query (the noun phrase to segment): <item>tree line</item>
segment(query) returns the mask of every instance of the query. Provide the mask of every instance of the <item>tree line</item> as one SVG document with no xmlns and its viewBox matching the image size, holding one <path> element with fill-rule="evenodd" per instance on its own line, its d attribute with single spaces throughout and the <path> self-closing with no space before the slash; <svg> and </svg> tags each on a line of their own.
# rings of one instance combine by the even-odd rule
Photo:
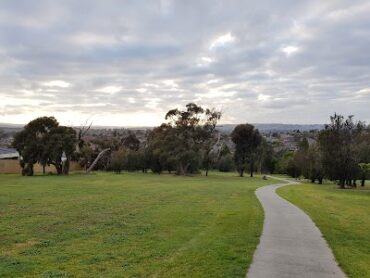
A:
<svg viewBox="0 0 370 278">
<path fill-rule="evenodd" d="M 307 138 L 302 138 L 299 143 L 297 151 L 285 153 L 280 162 L 282 165 L 282 171 L 291 176 L 296 178 L 302 176 L 312 182 L 316 181 L 321 184 L 324 178 L 337 182 L 340 188 L 353 187 L 357 186 L 357 180 L 361 180 L 361 186 L 365 186 L 365 181 L 369 174 L 370 170 L 370 128 L 363 122 L 359 121 L 355 121 L 353 115 L 345 119 L 342 115 L 334 114 L 330 119 L 330 123 L 326 125 L 324 129 L 319 132 L 315 143 L 309 144 Z"/>
<path fill-rule="evenodd" d="M 205 109 L 193 103 L 189 103 L 184 110 L 175 109 L 168 111 L 165 117 L 167 121 L 158 127 L 149 132 L 146 142 L 141 147 L 138 141 L 135 148 L 124 146 L 120 148 L 112 153 L 112 169 L 119 173 L 122 169 L 129 170 L 141 170 L 146 173 L 149 168 L 153 173 L 173 172 L 179 175 L 184 175 L 198 173 L 202 168 L 207 176 L 210 169 L 218 168 L 221 171 L 231 171 L 236 169 L 242 177 L 245 169 L 250 162 L 256 160 L 261 166 L 264 165 L 267 151 L 263 152 L 258 148 L 264 140 L 256 129 L 251 125 L 238 125 L 233 134 L 232 139 L 237 147 L 237 151 L 232 152 L 226 144 L 220 142 L 220 134 L 217 133 L 216 128 L 217 124 L 221 117 L 221 112 L 214 109 Z M 250 168 L 251 176 L 253 176 L 254 164 Z"/>
<path fill-rule="evenodd" d="M 337 182 L 340 187 L 355 186 L 358 179 L 363 186 L 370 170 L 370 132 L 365 123 L 356 120 L 351 116 L 346 119 L 340 115 L 334 114 L 324 129 L 317 133 L 314 142 L 309 142 L 305 136 L 298 137 L 299 144 L 296 151 L 279 152 L 275 150 L 273 145 L 251 124 L 238 124 L 229 136 L 219 133 L 216 128 L 222 116 L 221 112 L 214 109 L 207 109 L 190 102 L 183 110 L 173 109 L 166 113 L 164 123 L 146 132 L 145 139 L 139 140 L 133 132 L 123 136 L 98 137 L 92 141 L 85 138 L 91 126 L 76 130 L 70 127 L 62 126 L 52 117 L 37 118 L 26 125 L 23 130 L 15 135 L 13 145 L 21 155 L 22 175 L 33 175 L 33 165 L 38 162 L 44 167 L 54 165 L 58 174 L 68 174 L 70 161 L 77 161 L 86 169 L 94 167 L 95 169 L 113 171 L 119 174 L 123 171 L 137 171 L 159 173 L 166 172 L 181 175 L 195 174 L 203 170 L 206 176 L 211 168 L 221 171 L 237 171 L 242 178 L 247 171 L 252 178 L 254 172 L 265 173 L 279 172 L 295 177 L 302 176 L 314 182 L 322 183 L 325 178 Z M 110 149 L 108 154 L 99 156 L 102 151 Z M 225 144 L 225 136 L 232 144 Z"/>
<path fill-rule="evenodd" d="M 18 133 L 14 137 L 13 145 L 21 155 L 20 163 L 22 167 L 22 175 L 33 175 L 33 165 L 38 162 L 44 167 L 51 165 L 55 166 L 57 174 L 68 174 L 70 160 L 79 161 L 81 165 L 87 169 L 93 162 L 97 169 L 110 170 L 120 173 L 122 170 L 161 173 L 165 171 L 182 175 L 199 173 L 202 169 L 207 176 L 210 169 L 217 168 L 221 171 L 228 171 L 237 170 L 242 177 L 248 164 L 252 176 L 256 163 L 261 167 L 266 164 L 260 159 L 266 156 L 267 151 L 260 148 L 264 140 L 257 130 L 251 125 L 246 124 L 237 126 L 233 132 L 232 139 L 237 149 L 233 152 L 227 144 L 219 142 L 221 136 L 215 128 L 222 115 L 220 111 L 213 109 L 206 109 L 193 103 L 188 103 L 184 110 L 174 109 L 167 112 L 165 116 L 166 122 L 146 133 L 146 140 L 142 143 L 133 132 L 122 138 L 113 137 L 105 140 L 98 139 L 93 143 L 83 138 L 91 126 L 82 128 L 77 131 L 70 127 L 61 126 L 54 117 L 41 117 L 30 122 Z M 96 161 L 96 157 L 102 150 L 110 149 L 110 154 Z"/>
</svg>

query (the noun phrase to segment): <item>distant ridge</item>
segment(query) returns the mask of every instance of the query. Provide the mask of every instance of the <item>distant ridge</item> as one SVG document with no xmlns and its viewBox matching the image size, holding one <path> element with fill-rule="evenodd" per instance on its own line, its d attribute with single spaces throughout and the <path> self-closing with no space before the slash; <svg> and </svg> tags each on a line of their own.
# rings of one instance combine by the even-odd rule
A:
<svg viewBox="0 0 370 278">
<path fill-rule="evenodd" d="M 0 128 L 21 128 L 25 125 L 21 124 L 18 124 L 4 123 L 0 123 Z"/>
<path fill-rule="evenodd" d="M 105 126 L 97 125 L 93 125 L 92 124 L 91 129 L 127 129 L 142 130 L 153 129 L 153 127 L 147 126 L 124 126 Z M 0 129 L 20 129 L 24 127 L 26 125 L 24 124 L 20 124 L 4 123 L 0 123 Z M 78 128 L 81 126 L 79 125 L 75 125 L 72 127 Z"/>
<path fill-rule="evenodd" d="M 324 128 L 324 124 L 291 124 L 271 123 L 273 124 L 265 123 L 253 123 L 254 126 L 260 131 L 265 133 L 268 132 L 281 132 L 285 131 L 286 132 L 297 130 L 301 131 L 320 130 Z M 219 125 L 218 128 L 221 132 L 228 133 L 232 131 L 235 127 L 238 124 L 226 124 L 222 125 Z"/>
<path fill-rule="evenodd" d="M 283 131 L 287 132 L 296 130 L 305 131 L 316 130 L 320 130 L 324 128 L 324 124 L 297 124 L 267 123 L 254 123 L 253 125 L 262 132 L 266 133 L 267 132 L 283 132 Z M 92 129 L 119 129 L 144 130 L 151 129 L 154 128 L 149 126 L 139 127 L 141 126 L 136 127 L 130 126 L 132 127 L 118 126 L 94 126 L 93 124 Z M 218 125 L 217 129 L 224 133 L 230 133 L 234 129 L 237 124 L 222 124 Z M 20 129 L 25 125 L 19 124 L 0 123 L 0 129 Z M 77 127 L 79 126 L 74 126 Z"/>
</svg>

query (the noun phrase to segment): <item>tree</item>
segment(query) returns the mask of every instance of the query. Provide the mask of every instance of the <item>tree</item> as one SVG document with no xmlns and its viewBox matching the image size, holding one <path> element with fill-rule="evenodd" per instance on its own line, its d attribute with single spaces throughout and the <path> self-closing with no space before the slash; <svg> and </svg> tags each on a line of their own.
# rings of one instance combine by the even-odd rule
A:
<svg viewBox="0 0 370 278">
<path fill-rule="evenodd" d="M 186 104 L 186 110 L 171 109 L 164 118 L 168 121 L 152 131 L 148 137 L 148 145 L 151 155 L 151 160 L 152 170 L 159 173 L 167 168 L 170 172 L 170 169 L 176 169 L 176 173 L 180 175 L 184 175 L 197 172 L 201 163 L 202 157 L 206 156 L 210 153 L 216 125 L 222 114 L 214 110 L 205 109 L 193 103 Z"/>
<path fill-rule="evenodd" d="M 20 155 L 20 165 L 22 168 L 22 175 L 32 176 L 34 174 L 33 167 L 34 164 L 37 163 L 39 156 L 38 148 L 39 144 L 37 143 L 36 138 L 30 131 L 23 130 L 15 134 L 14 139 L 12 144 L 14 148 L 16 148 Z"/>
<path fill-rule="evenodd" d="M 49 138 L 49 134 L 51 130 L 59 125 L 58 121 L 53 117 L 40 117 L 30 122 L 25 126 L 23 130 L 15 134 L 14 138 L 13 145 L 19 153 L 22 159 L 21 163 L 22 169 L 22 174 L 32 176 L 33 174 L 33 165 L 38 162 L 42 165 L 44 169 L 48 162 L 47 151 L 45 147 Z"/>
<path fill-rule="evenodd" d="M 324 176 L 324 172 L 323 168 L 322 163 L 321 151 L 318 144 L 314 144 L 310 145 L 307 151 L 306 164 L 307 165 L 306 169 L 304 173 L 305 178 L 309 179 L 313 183 L 317 180 L 319 184 L 323 184 L 322 183 Z"/>
<path fill-rule="evenodd" d="M 76 142 L 77 142 L 76 133 L 74 129 L 70 127 L 63 126 L 59 126 L 51 129 L 43 150 L 45 154 L 48 158 L 47 163 L 53 165 L 56 169 L 58 174 L 69 174 L 69 167 L 72 155 L 75 150 Z M 64 163 L 61 159 L 63 152 L 66 157 L 66 161 Z"/>
<path fill-rule="evenodd" d="M 140 160 L 140 158 L 138 154 L 138 151 L 127 149 L 126 150 L 126 156 L 124 160 L 124 169 L 130 172 L 132 172 L 136 171 L 140 169 L 140 164 L 139 166 Z"/>
<path fill-rule="evenodd" d="M 287 170 L 292 177 L 297 177 L 301 175 L 306 179 L 309 179 L 313 184 L 317 179 L 319 184 L 321 184 L 324 176 L 322 164 L 321 151 L 317 143 L 308 144 L 308 140 L 304 137 L 305 138 L 301 139 L 298 145 L 298 150 L 294 152 L 292 158 L 290 162 L 290 166 Z"/>
<path fill-rule="evenodd" d="M 116 137 L 108 136 L 104 133 L 101 133 L 99 136 L 89 141 L 89 142 L 85 141 L 84 146 L 80 153 L 82 157 L 81 164 L 86 166 L 86 161 L 88 166 L 86 171 L 87 173 L 93 170 L 109 170 L 111 167 L 111 155 L 107 155 L 109 151 L 113 152 L 118 150 L 122 148 L 122 144 L 121 139 Z"/>
<path fill-rule="evenodd" d="M 122 139 L 122 145 L 126 148 L 134 151 L 138 151 L 140 146 L 140 141 L 139 141 L 134 133 L 129 133 L 129 135 Z"/>
<path fill-rule="evenodd" d="M 253 125 L 247 124 L 240 124 L 235 127 L 231 135 L 233 141 L 235 145 L 234 159 L 238 172 L 242 178 L 244 173 L 247 162 L 249 162 L 250 166 L 250 176 L 253 177 L 254 166 L 255 156 L 257 147 L 261 144 L 262 137 L 257 129 L 255 129 Z"/>
<path fill-rule="evenodd" d="M 287 151 L 283 153 L 280 158 L 277 162 L 277 173 L 283 174 L 287 174 L 290 176 L 295 178 L 299 176 L 299 171 L 295 165 L 294 162 L 294 152 L 292 151 Z"/>
<path fill-rule="evenodd" d="M 75 149 L 76 141 L 76 132 L 71 127 L 60 126 L 56 119 L 53 117 L 40 117 L 28 123 L 23 130 L 15 134 L 13 144 L 21 156 L 22 175 L 33 175 L 33 165 L 36 163 L 40 163 L 43 167 L 45 173 L 45 166 L 51 164 L 55 166 L 58 174 L 68 174 L 69 170 L 69 164 L 71 156 Z M 66 160 L 64 168 L 61 159 L 63 152 L 66 156 Z"/>
<path fill-rule="evenodd" d="M 370 163 L 359 163 L 359 166 L 361 170 L 362 175 L 361 180 L 361 186 L 364 187 L 365 185 L 366 176 L 370 173 Z"/>
<path fill-rule="evenodd" d="M 234 170 L 235 168 L 234 162 L 233 160 L 233 156 L 230 154 L 226 154 L 219 159 L 217 163 L 217 167 L 220 172 L 230 172 Z"/>
<path fill-rule="evenodd" d="M 85 169 L 85 172 L 91 164 L 93 160 L 93 158 L 97 156 L 97 155 L 93 149 L 89 144 L 85 143 L 84 143 L 82 147 L 79 150 L 79 165 Z"/>
<path fill-rule="evenodd" d="M 138 169 L 139 170 L 141 170 L 145 174 L 150 167 L 150 155 L 147 145 L 143 146 L 137 151 Z"/>
<path fill-rule="evenodd" d="M 110 148 L 106 148 L 99 152 L 99 153 L 92 163 L 86 171 L 86 173 L 88 173 L 92 171 L 99 161 L 107 152 L 111 151 L 111 149 Z"/>
<path fill-rule="evenodd" d="M 258 169 L 259 173 L 261 174 L 264 172 L 273 173 L 275 166 L 274 155 L 274 151 L 272 146 L 262 137 L 261 143 L 257 148 L 256 152 Z"/>
<path fill-rule="evenodd" d="M 364 186 L 367 175 L 368 174 L 370 170 L 366 167 L 366 165 L 370 165 L 370 127 L 368 126 L 361 131 L 363 132 L 358 133 L 357 137 L 355 139 L 355 151 L 358 164 L 361 182 L 361 186 Z"/>
<path fill-rule="evenodd" d="M 149 167 L 152 171 L 152 172 L 160 174 L 170 164 L 169 161 L 171 160 L 173 148 L 175 147 L 172 138 L 172 127 L 167 124 L 163 124 L 160 126 L 155 128 L 148 134 L 147 141 L 147 155 L 149 162 Z"/>
<path fill-rule="evenodd" d="M 358 168 L 356 161 L 356 157 L 354 139 L 361 133 L 364 128 L 364 124 L 361 122 L 353 122 L 353 116 L 349 116 L 345 121 L 343 116 L 335 114 L 330 117 L 330 123 L 324 126 L 326 128 L 319 133 L 319 146 L 322 152 L 322 163 L 325 174 L 332 180 L 337 180 L 340 188 L 345 188 L 345 185 L 351 186 L 355 186 L 356 175 L 356 171 Z"/>
<path fill-rule="evenodd" d="M 288 171 L 290 176 L 297 178 L 308 173 L 308 163 L 307 158 L 309 146 L 307 138 L 303 137 L 303 138 L 299 140 L 299 138 L 298 148 L 293 154 L 292 160 L 289 162 L 288 167 Z"/>
<path fill-rule="evenodd" d="M 202 135 L 204 139 L 202 151 L 203 153 L 203 164 L 206 171 L 206 176 L 208 176 L 210 166 L 215 160 L 218 151 L 216 147 L 219 138 L 216 138 L 216 126 L 218 121 L 221 117 L 221 112 L 216 111 L 207 109 L 205 112 L 207 119 L 203 127 L 203 135 Z"/>
<path fill-rule="evenodd" d="M 112 152 L 111 166 L 113 171 L 119 174 L 120 174 L 124 167 L 126 152 L 124 149 L 122 149 Z"/>
<path fill-rule="evenodd" d="M 88 120 L 86 120 L 85 124 L 81 125 L 79 129 L 78 130 L 77 137 L 76 152 L 79 153 L 81 152 L 81 149 L 85 146 L 85 142 L 86 143 L 84 138 L 88 133 L 91 128 L 92 124 L 92 122 L 88 123 Z"/>
<path fill-rule="evenodd" d="M 231 153 L 230 149 L 227 145 L 226 143 L 222 143 L 221 147 L 220 148 L 219 155 L 219 159 L 223 157 L 223 156 L 230 155 Z"/>
</svg>

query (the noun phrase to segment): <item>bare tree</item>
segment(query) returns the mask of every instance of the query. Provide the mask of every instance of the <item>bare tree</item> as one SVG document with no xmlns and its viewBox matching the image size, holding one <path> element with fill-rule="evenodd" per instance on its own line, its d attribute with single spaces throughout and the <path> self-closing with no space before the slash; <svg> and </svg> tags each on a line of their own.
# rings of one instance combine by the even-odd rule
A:
<svg viewBox="0 0 370 278">
<path fill-rule="evenodd" d="M 92 125 L 92 122 L 89 123 L 87 118 L 84 124 L 82 124 L 78 130 L 77 137 L 77 141 L 76 152 L 79 153 L 81 152 L 81 148 L 83 147 L 85 142 L 84 139 L 84 138 L 90 129 Z"/>
<path fill-rule="evenodd" d="M 110 148 L 108 148 L 103 150 L 102 150 L 98 155 L 90 166 L 87 170 L 86 173 L 87 173 L 91 172 L 99 160 L 103 155 L 109 151 L 110 151 Z"/>
</svg>

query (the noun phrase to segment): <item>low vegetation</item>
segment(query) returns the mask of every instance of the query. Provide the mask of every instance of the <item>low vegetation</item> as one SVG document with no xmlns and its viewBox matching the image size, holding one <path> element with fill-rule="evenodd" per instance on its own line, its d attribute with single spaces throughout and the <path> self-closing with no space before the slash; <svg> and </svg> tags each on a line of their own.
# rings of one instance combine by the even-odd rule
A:
<svg viewBox="0 0 370 278">
<path fill-rule="evenodd" d="M 305 211 L 311 217 L 323 234 L 328 243 L 332 249 L 337 260 L 342 268 L 349 277 L 359 278 L 370 277 L 370 210 L 370 185 L 366 185 L 362 188 L 351 190 L 338 190 L 334 184 L 325 184 L 321 185 L 313 184 L 302 184 L 298 185 L 288 186 L 278 189 L 278 194 L 285 198 Z"/>
<path fill-rule="evenodd" d="M 234 173 L 213 173 L 209 177 L 204 176 L 182 177 L 171 175 L 128 173 L 120 175 L 99 172 L 91 175 L 48 176 L 22 177 L 18 175 L 0 175 L 0 277 L 244 277 L 250 263 L 262 229 L 263 215 L 262 209 L 254 194 L 255 189 L 270 182 L 257 178 L 240 178 Z"/>
</svg>

